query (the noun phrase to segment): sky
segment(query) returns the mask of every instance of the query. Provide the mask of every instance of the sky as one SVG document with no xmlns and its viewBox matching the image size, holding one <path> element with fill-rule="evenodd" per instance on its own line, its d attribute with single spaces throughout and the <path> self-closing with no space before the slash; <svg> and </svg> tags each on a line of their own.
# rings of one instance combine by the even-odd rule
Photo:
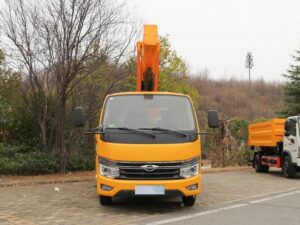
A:
<svg viewBox="0 0 300 225">
<path fill-rule="evenodd" d="M 245 58 L 248 51 L 252 52 L 254 59 L 254 66 L 251 73 L 251 79 L 263 79 L 269 81 L 283 81 L 286 79 L 282 76 L 293 62 L 292 56 L 295 50 L 300 48 L 300 0 L 126 0 L 127 4 L 134 12 L 143 24 L 157 24 L 159 35 L 168 35 L 172 46 L 188 65 L 190 73 L 196 73 L 208 69 L 210 73 L 210 78 L 220 79 L 224 78 L 226 79 L 235 78 L 244 80 L 248 79 L 248 72 L 245 68 Z"/>
</svg>

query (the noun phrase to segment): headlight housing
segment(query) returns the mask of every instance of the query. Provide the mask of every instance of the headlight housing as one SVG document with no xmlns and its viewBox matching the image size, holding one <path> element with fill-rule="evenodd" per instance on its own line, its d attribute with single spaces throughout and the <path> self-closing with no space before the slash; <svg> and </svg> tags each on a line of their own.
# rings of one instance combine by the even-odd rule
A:
<svg viewBox="0 0 300 225">
<path fill-rule="evenodd" d="M 189 178 L 198 174 L 199 174 L 199 158 L 192 160 L 189 162 L 183 165 L 183 166 L 180 170 L 180 177 L 187 178 Z"/>
<path fill-rule="evenodd" d="M 100 175 L 110 178 L 116 178 L 120 176 L 119 168 L 116 166 L 118 165 L 107 160 L 100 158 L 99 161 L 99 171 Z"/>
</svg>

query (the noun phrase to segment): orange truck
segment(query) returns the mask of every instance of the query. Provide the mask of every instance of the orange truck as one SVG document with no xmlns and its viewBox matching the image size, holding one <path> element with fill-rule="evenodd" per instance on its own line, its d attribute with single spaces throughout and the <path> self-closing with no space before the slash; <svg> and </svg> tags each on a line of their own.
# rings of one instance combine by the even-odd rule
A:
<svg viewBox="0 0 300 225">
<path fill-rule="evenodd" d="M 157 196 L 180 195 L 185 206 L 192 206 L 195 202 L 196 196 L 201 190 L 201 157 L 200 133 L 195 111 L 190 97 L 182 94 L 158 91 L 159 65 L 159 43 L 157 25 L 144 25 L 144 40 L 137 43 L 137 80 L 136 91 L 108 95 L 105 99 L 99 120 L 99 127 L 90 133 L 95 134 L 96 146 L 95 166 L 96 170 L 97 191 L 101 205 L 110 205 L 114 196 Z M 75 107 L 74 112 L 74 121 L 76 127 L 84 127 L 84 112 L 82 107 Z M 209 111 L 208 116 L 210 127 L 218 127 L 219 121 L 217 111 Z"/>
<path fill-rule="evenodd" d="M 300 167 L 300 139 L 299 141 L 300 133 L 299 134 L 300 116 L 293 116 L 286 119 L 275 118 L 271 120 L 263 122 L 250 124 L 248 128 L 248 144 L 254 152 L 252 162 L 253 168 L 255 168 L 256 172 L 268 172 L 270 167 L 281 168 L 284 174 L 287 178 L 294 178 Z"/>
</svg>

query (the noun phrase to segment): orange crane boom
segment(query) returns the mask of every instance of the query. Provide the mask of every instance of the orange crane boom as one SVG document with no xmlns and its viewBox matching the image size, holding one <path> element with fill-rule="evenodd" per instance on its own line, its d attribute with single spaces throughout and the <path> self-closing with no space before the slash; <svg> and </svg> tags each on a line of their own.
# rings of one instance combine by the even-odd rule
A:
<svg viewBox="0 0 300 225">
<path fill-rule="evenodd" d="M 136 91 L 158 91 L 159 67 L 159 56 L 160 48 L 158 35 L 157 26 L 155 25 L 144 25 L 144 34 L 143 41 L 137 41 L 137 80 Z"/>
</svg>

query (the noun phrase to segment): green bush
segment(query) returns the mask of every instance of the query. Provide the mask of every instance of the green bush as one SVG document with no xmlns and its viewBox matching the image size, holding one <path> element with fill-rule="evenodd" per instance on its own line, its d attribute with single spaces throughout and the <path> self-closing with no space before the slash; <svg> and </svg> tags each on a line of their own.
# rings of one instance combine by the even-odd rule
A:
<svg viewBox="0 0 300 225">
<path fill-rule="evenodd" d="M 75 154 L 74 154 L 69 157 L 69 163 L 67 167 L 67 170 L 72 171 L 89 170 L 94 170 L 95 168 L 95 160 L 93 156 L 79 156 Z"/>
<path fill-rule="evenodd" d="M 248 137 L 248 121 L 242 118 L 235 118 L 231 119 L 228 125 L 229 130 L 231 134 L 236 140 L 239 144 L 243 141 L 247 141 Z"/>
<path fill-rule="evenodd" d="M 50 153 L 43 153 L 39 151 L 35 148 L 25 145 L 20 145 L 16 146 L 12 145 L 5 145 L 2 143 L 0 143 L 0 174 L 26 175 L 30 175 L 45 174 L 54 173 L 59 171 L 59 164 L 54 155 Z M 72 154 L 69 158 L 67 169 L 69 171 L 94 170 L 95 166 L 94 156 L 89 155 L 81 156 L 76 154 Z"/>
<path fill-rule="evenodd" d="M 54 156 L 52 154 L 39 152 L 35 149 L 33 149 L 28 146 L 21 145 L 19 146 L 15 146 L 5 145 L 0 143 L 0 174 L 22 174 L 26 175 L 33 174 L 44 174 L 57 172 L 59 168 Z"/>
<path fill-rule="evenodd" d="M 235 166 L 237 165 L 241 166 L 245 166 L 249 164 L 250 158 L 251 150 L 242 148 L 235 151 L 230 152 L 228 160 L 230 166 L 231 165 Z"/>
</svg>

